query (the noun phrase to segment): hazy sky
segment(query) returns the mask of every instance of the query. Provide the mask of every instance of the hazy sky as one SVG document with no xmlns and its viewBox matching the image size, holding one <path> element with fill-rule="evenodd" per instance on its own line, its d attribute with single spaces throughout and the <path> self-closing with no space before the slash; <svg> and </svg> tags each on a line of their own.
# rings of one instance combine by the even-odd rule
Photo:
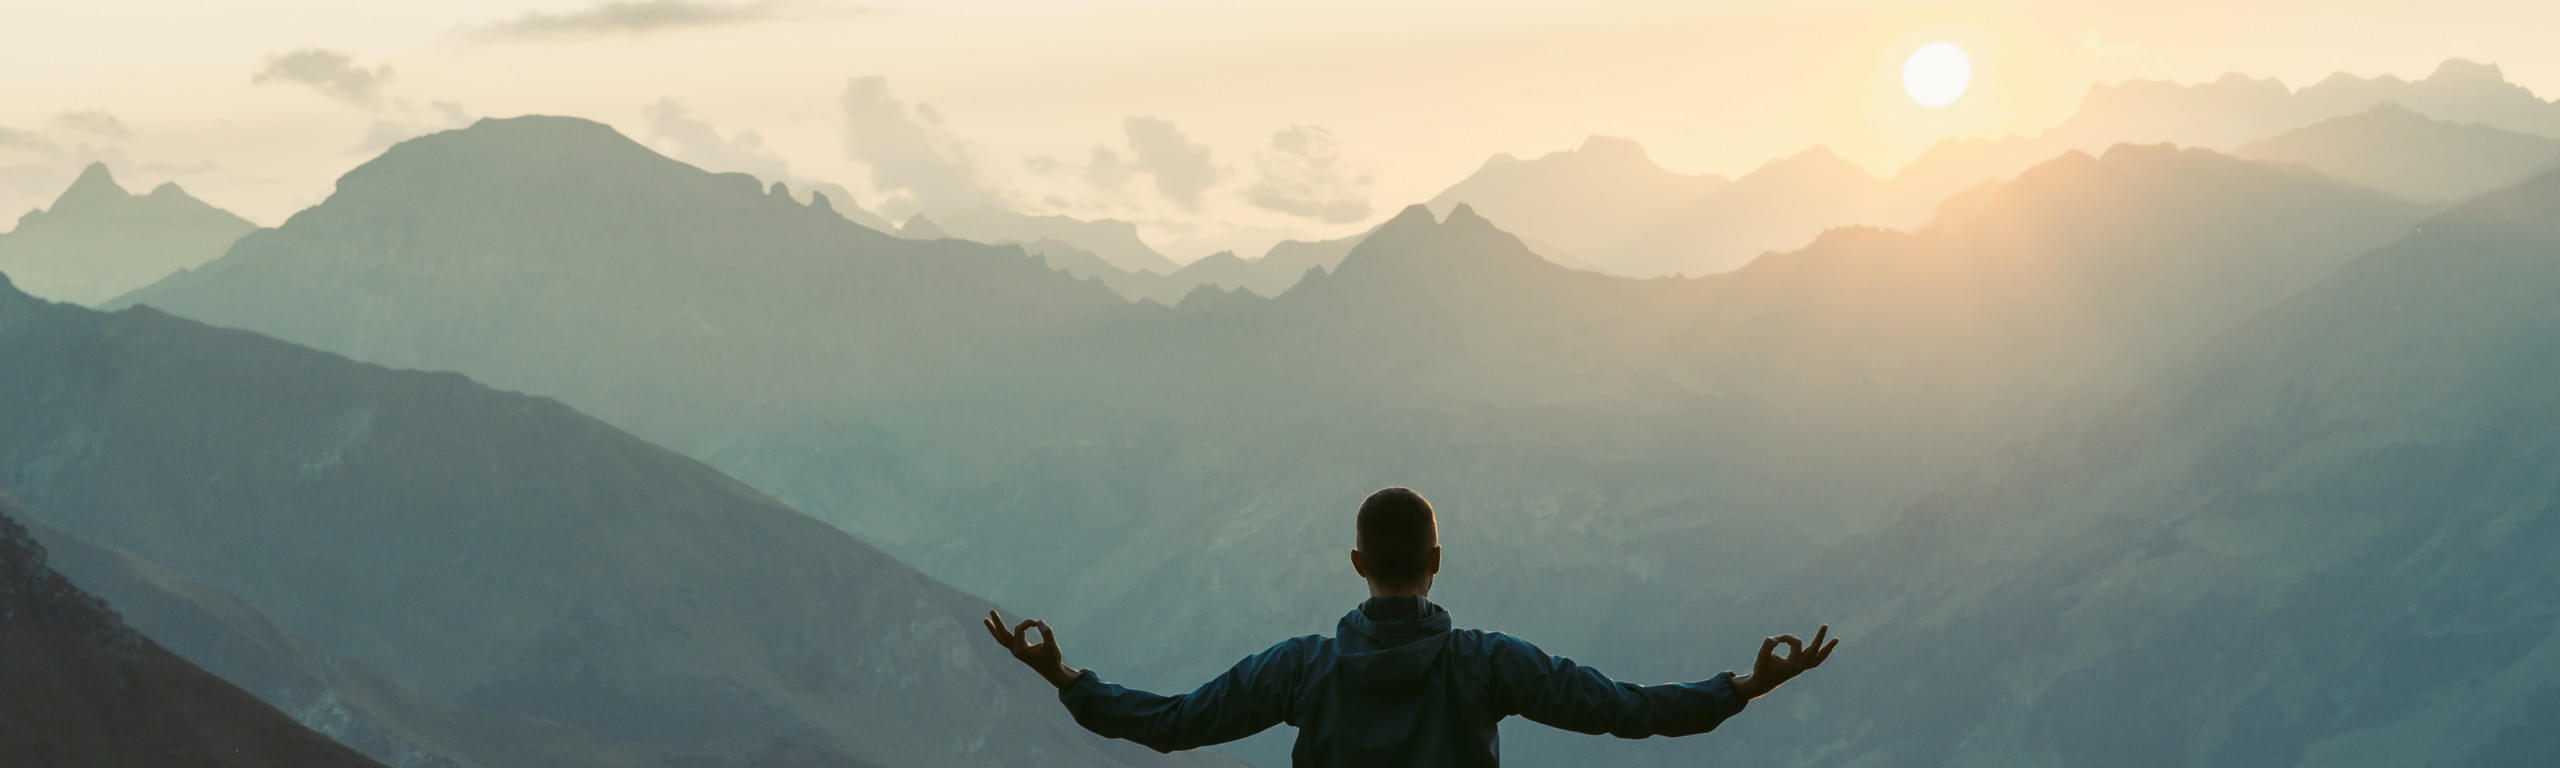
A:
<svg viewBox="0 0 2560 768">
<path fill-rule="evenodd" d="M 874 210 L 993 202 L 1032 212 L 1135 219 L 1177 261 L 1281 235 L 1339 235 L 1429 196 L 1499 151 L 1527 156 L 1571 147 L 1592 132 L 1633 137 L 1674 170 L 1734 173 L 1819 143 L 1885 174 L 1940 136 L 2035 132 L 2066 115 L 2090 84 L 2145 76 L 2202 81 L 2232 70 L 2304 86 L 2334 71 L 2419 77 L 2454 55 L 2491 62 L 2546 97 L 2560 91 L 2560 4 L 2544 0 L 2400 2 L 2157 0 L 2130 2 L 1626 2 L 1577 4 L 1221 0 L 1216 2 L 674 0 L 510 2 L 7 0 L 0 23 L 0 228 L 60 190 L 86 159 L 105 158 L 131 188 L 174 179 L 205 199 L 268 225 L 326 196 L 335 177 L 397 140 L 485 116 L 546 113 L 592 117 L 697 165 L 845 185 Z M 1975 57 L 1976 87 L 1947 110 L 1921 110 L 1900 93 L 1898 65 L 1915 46 L 1954 40 Z"/>
</svg>

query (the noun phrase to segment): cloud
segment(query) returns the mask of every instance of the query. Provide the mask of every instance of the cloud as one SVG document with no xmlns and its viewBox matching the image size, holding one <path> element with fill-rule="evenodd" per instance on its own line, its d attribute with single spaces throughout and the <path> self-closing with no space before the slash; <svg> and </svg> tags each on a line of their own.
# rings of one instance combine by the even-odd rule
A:
<svg viewBox="0 0 2560 768">
<path fill-rule="evenodd" d="M 615 34 L 640 35 L 657 32 L 796 18 L 864 13 L 863 7 L 799 0 L 750 0 L 746 2 L 707 2 L 699 0 L 607 0 L 581 10 L 560 13 L 530 12 L 511 20 L 465 29 L 466 36 L 490 40 L 594 36 Z"/>
<path fill-rule="evenodd" d="M 677 159 L 711 171 L 747 173 L 767 182 L 792 180 L 787 162 L 764 144 L 760 135 L 751 129 L 723 137 L 712 123 L 695 115 L 690 109 L 672 98 L 663 98 L 642 109 L 648 125 L 647 140 L 667 150 L 669 155 Z"/>
<path fill-rule="evenodd" d="M 55 123 L 66 130 L 96 138 L 112 140 L 122 140 L 130 137 L 130 132 L 119 118 L 108 112 L 97 110 L 65 112 L 55 118 Z"/>
<path fill-rule="evenodd" d="M 253 83 L 282 82 L 309 86 L 328 96 L 358 105 L 372 105 L 380 100 L 383 85 L 391 78 L 392 72 L 388 65 L 367 69 L 357 66 L 350 55 L 335 50 L 308 48 L 269 57 L 264 67 L 252 77 Z"/>
<path fill-rule="evenodd" d="M 1367 199 L 1370 176 L 1364 172 L 1355 173 L 1341 163 L 1339 143 L 1329 131 L 1317 126 L 1294 126 L 1276 133 L 1268 147 L 1258 155 L 1259 179 L 1247 190 L 1247 201 L 1252 205 L 1274 211 L 1336 224 L 1358 222 L 1369 217 L 1371 209 Z"/>
<path fill-rule="evenodd" d="M 893 97 L 883 77 L 867 76 L 850 80 L 839 102 L 845 118 L 844 143 L 848 157 L 868 166 L 874 190 L 895 197 L 882 203 L 879 211 L 900 220 L 918 211 L 1000 207 L 1002 196 L 970 155 L 967 147 L 944 125 L 938 112 L 925 103 L 910 105 Z"/>
<path fill-rule="evenodd" d="M 1170 121 L 1146 116 L 1131 116 L 1124 120 L 1123 131 L 1132 156 L 1126 160 L 1108 147 L 1097 146 L 1087 167 L 1086 180 L 1097 188 L 1117 191 L 1134 175 L 1142 173 L 1151 177 L 1159 194 L 1186 210 L 1196 212 L 1200 209 L 1203 193 L 1224 175 L 1214 162 L 1208 145 L 1193 142 Z"/>
<path fill-rule="evenodd" d="M 61 148 L 52 141 L 37 133 L 0 126 L 0 151 L 8 151 L 50 156 L 59 152 Z"/>
<path fill-rule="evenodd" d="M 1115 192 L 1125 187 L 1126 183 L 1138 171 L 1134 165 L 1123 160 L 1118 153 L 1106 147 L 1097 146 L 1092 149 L 1091 157 L 1084 174 L 1085 180 L 1095 188 Z"/>
</svg>

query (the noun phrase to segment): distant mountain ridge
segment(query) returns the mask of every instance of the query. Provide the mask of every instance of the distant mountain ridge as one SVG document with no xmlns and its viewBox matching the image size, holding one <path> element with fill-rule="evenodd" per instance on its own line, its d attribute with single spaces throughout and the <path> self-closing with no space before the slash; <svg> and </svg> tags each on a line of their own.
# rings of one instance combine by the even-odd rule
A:
<svg viewBox="0 0 2560 768">
<path fill-rule="evenodd" d="M 2232 74 L 2208 83 L 2186 84 L 2140 80 L 2093 87 L 2071 118 L 2034 136 L 1942 141 L 1901 169 L 1895 180 L 1926 189 L 1956 190 L 2004 177 L 2068 150 L 2095 151 L 2115 143 L 2167 143 L 2225 150 L 2329 120 L 2393 104 L 2431 118 L 2456 123 L 2478 123 L 2517 133 L 2560 138 L 2560 105 L 2507 81 L 2497 66 L 2451 58 L 2424 79 L 2411 81 L 2391 76 L 2365 78 L 2339 73 L 2311 86 L 2292 90 L 2279 81 Z"/>
<path fill-rule="evenodd" d="M 2239 147 L 2235 154 L 2252 159 L 2294 163 L 2417 201 L 2452 203 L 2513 184 L 2560 158 L 2560 138 L 2520 133 L 2476 123 L 2459 124 L 2433 119 L 2393 103 L 2352 115 L 2335 118 Z"/>
<path fill-rule="evenodd" d="M 2560 139 L 2560 106 L 2508 82 L 2496 67 L 2456 59 L 2421 81 L 2339 75 L 2295 91 L 2274 80 L 2233 75 L 2194 86 L 2148 80 L 2093 86 L 2071 118 L 2032 137 L 1944 140 L 1884 179 L 1817 147 L 1766 164 L 1738 179 L 1673 173 L 1656 165 L 1628 140 L 1594 136 L 1578 148 L 1525 161 L 1501 154 L 1428 202 L 1440 214 L 1466 202 L 1561 260 L 1603 273 L 1635 277 L 1712 274 L 1733 270 L 1767 253 L 1797 249 L 1828 229 L 1855 225 L 1906 229 L 1927 223 L 1939 205 L 1962 192 L 1998 182 L 2073 151 L 2098 153 L 2118 144 L 2172 144 L 2233 152 L 2245 144 L 2392 104 L 2451 124 L 2479 124 L 2507 133 Z M 2290 155 L 2264 147 L 2261 156 L 2299 162 L 2424 201 L 2446 202 L 2490 189 L 2480 170 L 2451 172 L 2429 166 L 2447 164 L 2467 168 L 2530 154 L 2522 138 L 2450 137 L 2403 129 L 2395 137 L 2427 148 L 2399 147 L 2376 135 L 2357 145 L 2367 158 L 2337 157 L 2335 152 Z M 2395 162 L 2411 167 L 2386 171 L 2382 166 Z"/>
<path fill-rule="evenodd" d="M 194 198 L 173 183 L 160 185 L 144 195 L 131 195 L 118 185 L 105 165 L 92 162 L 49 208 L 25 213 L 12 231 L 0 235 L 0 267 L 25 291 L 48 299 L 86 305 L 102 303 L 177 271 L 211 261 L 256 225 Z"/>
</svg>

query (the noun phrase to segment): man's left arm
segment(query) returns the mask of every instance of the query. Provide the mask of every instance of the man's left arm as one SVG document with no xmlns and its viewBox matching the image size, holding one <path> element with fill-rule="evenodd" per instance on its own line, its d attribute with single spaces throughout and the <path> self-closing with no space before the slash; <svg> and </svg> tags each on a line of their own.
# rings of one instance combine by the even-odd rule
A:
<svg viewBox="0 0 2560 768">
<path fill-rule="evenodd" d="M 1049 627 L 1037 620 L 1026 620 L 1007 633 L 1000 617 L 992 611 L 985 624 L 997 640 L 1059 689 L 1061 701 L 1080 725 L 1101 736 L 1125 739 L 1165 753 L 1238 740 L 1287 720 L 1305 656 L 1300 640 L 1286 641 L 1237 663 L 1230 670 L 1189 693 L 1167 696 L 1104 682 L 1091 672 L 1065 666 Z M 1038 630 L 1040 643 L 1027 642 L 1028 630 Z"/>
</svg>

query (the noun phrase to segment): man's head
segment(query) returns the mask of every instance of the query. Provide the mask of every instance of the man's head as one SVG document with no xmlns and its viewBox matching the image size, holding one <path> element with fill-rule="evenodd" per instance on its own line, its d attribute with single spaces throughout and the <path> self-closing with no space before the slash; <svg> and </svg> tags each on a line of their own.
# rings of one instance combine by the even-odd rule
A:
<svg viewBox="0 0 2560 768">
<path fill-rule="evenodd" d="M 1357 542 L 1350 556 L 1356 572 L 1369 581 L 1372 595 L 1426 595 L 1440 567 L 1441 552 L 1437 542 L 1436 519 L 1431 505 L 1419 494 L 1405 487 L 1391 487 L 1372 494 L 1362 503 L 1357 516 Z"/>
</svg>

